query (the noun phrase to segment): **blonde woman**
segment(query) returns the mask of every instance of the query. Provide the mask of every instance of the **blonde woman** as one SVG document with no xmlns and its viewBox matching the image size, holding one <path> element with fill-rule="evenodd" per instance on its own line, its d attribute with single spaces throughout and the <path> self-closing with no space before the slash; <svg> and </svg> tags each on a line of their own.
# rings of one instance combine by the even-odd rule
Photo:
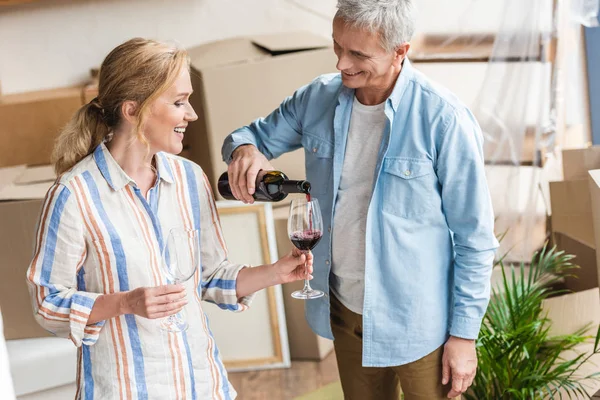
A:
<svg viewBox="0 0 600 400">
<path fill-rule="evenodd" d="M 200 166 L 174 155 L 182 151 L 182 141 L 187 125 L 198 118 L 188 100 L 192 92 L 188 56 L 184 49 L 154 41 L 136 38 L 116 47 L 101 65 L 98 97 L 80 109 L 58 138 L 53 157 L 58 179 L 46 196 L 36 238 L 36 250 L 27 275 L 36 320 L 46 329 L 59 336 L 70 338 L 78 348 L 78 399 L 228 399 L 237 397 L 231 386 L 201 305 L 201 299 L 213 302 L 223 309 L 242 311 L 249 305 L 251 294 L 267 286 L 302 279 L 305 260 L 312 272 L 312 256 L 294 251 L 273 264 L 249 268 L 229 262 L 210 186 Z M 169 230 L 178 226 L 201 229 L 204 269 L 193 278 L 194 291 L 186 294 L 183 285 L 169 285 L 160 267 L 160 254 Z M 190 328 L 182 333 L 167 333 L 159 328 L 159 319 L 179 312 L 189 302 L 186 312 Z"/>
</svg>

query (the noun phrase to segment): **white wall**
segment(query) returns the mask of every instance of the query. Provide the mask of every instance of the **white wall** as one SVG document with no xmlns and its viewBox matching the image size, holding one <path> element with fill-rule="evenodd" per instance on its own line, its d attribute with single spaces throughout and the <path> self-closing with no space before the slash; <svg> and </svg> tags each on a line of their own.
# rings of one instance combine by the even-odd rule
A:
<svg viewBox="0 0 600 400">
<path fill-rule="evenodd" d="M 138 36 L 177 41 L 187 47 L 215 40 L 240 35 L 300 30 L 308 30 L 328 37 L 331 33 L 330 20 L 335 11 L 336 0 L 57 0 L 37 0 L 31 3 L 15 6 L 0 6 L 0 86 L 5 94 L 77 84 L 85 79 L 90 68 L 99 66 L 103 58 L 112 48 L 131 37 Z M 420 0 L 419 29 L 426 31 L 441 32 L 467 28 L 473 31 L 484 31 L 496 26 L 505 0 L 458 0 L 442 2 L 438 0 Z"/>
<path fill-rule="evenodd" d="M 175 40 L 187 47 L 210 41 L 239 35 L 276 32 L 304 29 L 330 36 L 330 22 L 307 12 L 284 0 L 180 0 L 176 1 L 158 0 L 38 0 L 25 5 L 0 7 L 0 80 L 3 93 L 13 93 L 45 88 L 52 88 L 78 83 L 85 79 L 90 68 L 100 65 L 103 58 L 112 48 L 131 37 L 138 36 L 168 40 Z M 335 4 L 330 0 L 323 0 L 324 3 Z"/>
</svg>

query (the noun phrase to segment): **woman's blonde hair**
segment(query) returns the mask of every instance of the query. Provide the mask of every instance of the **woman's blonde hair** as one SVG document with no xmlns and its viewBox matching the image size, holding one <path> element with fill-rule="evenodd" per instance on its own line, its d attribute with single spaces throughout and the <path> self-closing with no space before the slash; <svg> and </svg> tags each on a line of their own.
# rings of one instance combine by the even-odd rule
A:
<svg viewBox="0 0 600 400">
<path fill-rule="evenodd" d="M 121 106 L 126 101 L 134 101 L 138 104 L 136 134 L 137 138 L 148 145 L 148 140 L 143 136 L 142 128 L 152 102 L 161 95 L 172 85 L 183 68 L 189 68 L 189 58 L 187 52 L 178 46 L 141 38 L 134 38 L 120 45 L 111 51 L 102 63 L 99 74 L 98 96 L 89 103 L 80 108 L 61 132 L 53 148 L 52 162 L 56 171 L 59 175 L 70 169 L 81 160 L 93 152 L 95 148 L 103 142 L 109 133 L 119 125 L 122 119 Z"/>
</svg>

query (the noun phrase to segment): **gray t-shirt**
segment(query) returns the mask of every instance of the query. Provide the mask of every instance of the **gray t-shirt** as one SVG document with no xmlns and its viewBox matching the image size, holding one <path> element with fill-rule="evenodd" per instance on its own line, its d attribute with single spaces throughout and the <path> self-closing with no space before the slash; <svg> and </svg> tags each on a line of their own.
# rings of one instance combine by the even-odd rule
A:
<svg viewBox="0 0 600 400">
<path fill-rule="evenodd" d="M 344 161 L 335 207 L 332 242 L 332 273 L 330 278 L 332 291 L 347 308 L 356 313 L 362 314 L 364 295 L 365 249 L 366 219 L 373 188 L 375 167 L 386 121 L 384 110 L 385 102 L 374 106 L 363 105 L 355 97 L 351 116 Z"/>
</svg>

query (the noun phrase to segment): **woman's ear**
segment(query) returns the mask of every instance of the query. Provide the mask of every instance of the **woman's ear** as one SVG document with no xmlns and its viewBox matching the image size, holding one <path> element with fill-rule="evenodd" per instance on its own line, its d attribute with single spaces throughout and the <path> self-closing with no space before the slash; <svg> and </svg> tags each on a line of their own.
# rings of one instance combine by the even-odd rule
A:
<svg viewBox="0 0 600 400">
<path fill-rule="evenodd" d="M 134 125 L 137 121 L 137 112 L 138 106 L 136 102 L 134 101 L 125 101 L 121 106 L 121 114 L 124 119 L 128 122 Z"/>
</svg>

